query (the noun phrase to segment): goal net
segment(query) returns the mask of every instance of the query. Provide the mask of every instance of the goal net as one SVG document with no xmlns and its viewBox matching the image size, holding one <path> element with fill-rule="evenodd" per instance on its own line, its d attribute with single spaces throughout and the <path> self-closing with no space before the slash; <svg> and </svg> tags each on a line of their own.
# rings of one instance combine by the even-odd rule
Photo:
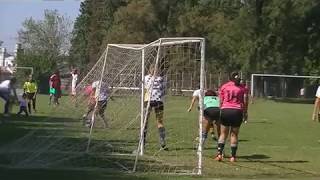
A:
<svg viewBox="0 0 320 180">
<path fill-rule="evenodd" d="M 87 148 L 87 152 L 94 152 L 102 146 L 105 152 L 109 151 L 108 156 L 121 156 L 125 161 L 118 164 L 123 170 L 144 171 L 152 171 L 173 173 L 177 172 L 186 173 L 198 173 L 199 157 L 194 139 L 199 135 L 199 125 L 198 118 L 190 119 L 184 119 L 187 105 L 185 98 L 179 98 L 168 95 L 163 98 L 164 113 L 163 117 L 164 129 L 162 133 L 157 126 L 157 119 L 155 116 L 155 112 L 150 105 L 154 99 L 152 96 L 158 96 L 151 90 L 147 91 L 146 85 L 151 89 L 160 89 L 160 91 L 155 93 L 171 94 L 175 91 L 177 91 L 175 87 L 170 86 L 171 74 L 178 72 L 193 73 L 197 74 L 195 81 L 198 85 L 201 84 L 201 64 L 203 61 L 201 54 L 203 39 L 195 38 L 182 39 L 176 38 L 174 39 L 161 39 L 150 44 L 146 45 L 128 45 L 110 44 L 101 58 L 93 68 L 77 87 L 80 95 L 90 85 L 94 82 L 100 81 L 98 89 L 100 92 L 107 91 L 108 96 L 106 112 L 106 124 L 111 127 L 103 133 L 102 139 L 99 143 L 95 142 L 96 136 L 100 134 L 95 132 L 96 122 L 104 126 L 104 122 L 99 120 L 104 119 L 97 113 L 92 113 L 89 117 L 91 123 Z M 161 133 L 165 134 L 165 141 L 169 150 L 161 149 Z M 82 99 L 87 95 L 77 97 L 78 104 L 87 100 Z M 100 104 L 96 103 L 96 110 L 99 111 Z M 147 85 L 146 76 L 149 76 L 150 80 Z M 161 82 L 156 82 L 159 77 Z M 152 112 L 149 116 L 147 112 Z M 152 72 L 148 71 L 153 68 Z"/>
<path fill-rule="evenodd" d="M 287 75 L 265 74 L 251 74 L 251 97 L 261 97 L 279 99 L 284 99 L 299 100 L 297 101 L 310 99 L 314 100 L 315 93 L 320 81 L 320 76 L 307 76 Z"/>
<path fill-rule="evenodd" d="M 183 174 L 201 174 L 202 162 L 202 148 L 196 139 L 201 139 L 201 128 L 202 111 L 186 112 L 190 102 L 190 97 L 173 96 L 177 90 L 175 84 L 171 82 L 174 74 L 179 73 L 193 74 L 192 79 L 192 86 L 188 86 L 189 90 L 194 90 L 200 85 L 202 90 L 204 86 L 204 54 L 205 50 L 204 39 L 200 38 L 163 38 L 148 44 L 109 44 L 97 62 L 76 87 L 76 94 L 75 98 L 65 97 L 60 100 L 60 105 L 51 109 L 52 116 L 47 118 L 44 124 L 20 139 L 4 148 L 0 148 L 0 152 L 12 152 L 8 158 L 15 167 L 38 167 L 83 169 L 107 169 L 125 171 Z M 163 106 L 163 124 L 165 129 L 160 131 L 157 121 L 154 108 L 150 106 L 153 94 L 152 89 L 161 89 Z M 160 134 L 165 134 L 165 140 L 166 148 L 161 147 L 162 143 Z M 28 153 L 13 153 L 18 149 Z M 145 76 L 149 76 L 150 80 L 145 83 Z M 202 98 L 200 98 L 200 109 L 202 109 Z M 149 72 L 152 66 L 155 71 Z M 53 124 L 59 127 L 52 128 Z"/>
</svg>

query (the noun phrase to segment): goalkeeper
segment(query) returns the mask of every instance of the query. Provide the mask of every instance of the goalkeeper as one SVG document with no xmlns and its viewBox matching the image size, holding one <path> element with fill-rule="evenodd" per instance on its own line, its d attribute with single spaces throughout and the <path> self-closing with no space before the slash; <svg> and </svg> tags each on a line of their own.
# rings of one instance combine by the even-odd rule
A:
<svg viewBox="0 0 320 180">
<path fill-rule="evenodd" d="M 164 88 L 164 79 L 160 75 L 159 76 L 157 71 L 152 65 L 149 70 L 149 74 L 144 77 L 144 87 L 146 91 L 145 90 L 144 103 L 144 107 L 147 108 L 147 117 L 144 130 L 144 143 L 146 140 L 147 131 L 148 125 L 148 121 L 152 108 L 154 108 L 155 113 L 157 122 L 157 126 L 160 138 L 160 144 L 161 150 L 169 150 L 166 146 L 165 135 L 166 137 L 165 128 L 163 122 L 164 104 L 163 106 Z"/>
</svg>

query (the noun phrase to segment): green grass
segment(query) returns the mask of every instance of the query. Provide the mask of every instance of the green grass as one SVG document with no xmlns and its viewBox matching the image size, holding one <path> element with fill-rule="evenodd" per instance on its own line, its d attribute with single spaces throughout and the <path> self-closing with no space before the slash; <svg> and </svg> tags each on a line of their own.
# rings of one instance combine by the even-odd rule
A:
<svg viewBox="0 0 320 180">
<path fill-rule="evenodd" d="M 171 164 L 178 163 L 190 166 L 195 160 L 194 139 L 197 135 L 197 112 L 186 113 L 190 98 L 182 97 L 169 97 L 165 106 L 165 123 L 168 134 L 168 143 L 170 151 L 156 155 L 157 159 L 141 158 L 138 168 L 141 172 L 132 174 L 115 171 L 117 162 L 132 167 L 133 157 L 112 157 L 107 147 L 110 142 L 113 146 L 111 151 L 118 152 L 131 152 L 136 146 L 138 128 L 125 128 L 121 130 L 112 128 L 108 130 L 100 129 L 101 123 L 99 122 L 94 130 L 90 154 L 83 153 L 87 145 L 88 129 L 82 127 L 79 118 L 83 109 L 63 106 L 69 100 L 65 96 L 62 105 L 58 108 L 49 107 L 46 102 L 47 96 L 40 96 L 38 113 L 30 117 L 20 117 L 13 115 L 8 120 L 0 115 L 0 119 L 8 121 L 0 126 L 0 179 L 66 179 L 70 180 L 77 179 L 191 179 L 199 178 L 204 179 L 216 178 L 221 179 L 275 179 L 279 178 L 288 179 L 317 179 L 320 175 L 320 123 L 311 122 L 312 104 L 296 104 L 259 100 L 250 106 L 249 122 L 241 127 L 238 155 L 238 163 L 229 163 L 227 159 L 223 162 L 217 162 L 212 159 L 216 151 L 216 144 L 207 140 L 203 155 L 203 176 L 199 177 L 193 176 L 183 176 L 161 175 L 154 172 L 168 171 L 173 167 L 160 166 L 157 160 Z M 118 104 L 127 103 L 121 99 L 109 103 L 108 112 L 112 127 L 121 127 L 127 125 L 131 127 L 138 126 L 140 121 L 124 121 L 124 119 L 134 119 L 133 113 L 139 109 L 137 100 L 132 100 L 131 103 L 135 102 L 136 106 L 128 106 L 124 109 L 119 109 Z M 155 156 L 158 146 L 157 133 L 154 119 L 149 124 L 149 135 L 146 153 L 147 157 Z M 226 155 L 230 153 L 228 144 L 226 150 Z M 4 107 L 0 104 L 0 111 Z"/>
</svg>

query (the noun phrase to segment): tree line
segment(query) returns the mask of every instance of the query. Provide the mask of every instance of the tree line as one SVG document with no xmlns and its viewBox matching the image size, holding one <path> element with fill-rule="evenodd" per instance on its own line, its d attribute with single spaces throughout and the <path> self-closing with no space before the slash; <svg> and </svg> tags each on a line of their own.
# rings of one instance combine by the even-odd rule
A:
<svg viewBox="0 0 320 180">
<path fill-rule="evenodd" d="M 320 75 L 320 2 L 316 0 L 225 0 L 108 0 L 87 0 L 81 3 L 80 14 L 76 20 L 74 26 L 70 52 L 72 63 L 80 65 L 83 70 L 90 64 L 94 63 L 108 43 L 147 43 L 163 37 L 197 36 L 206 38 L 206 59 L 209 63 L 208 68 L 214 71 L 224 71 L 241 70 L 247 73 L 266 73 L 316 75 Z"/>
<path fill-rule="evenodd" d="M 208 70 L 212 72 L 227 72 L 239 70 L 247 74 L 254 73 L 268 73 L 306 75 L 320 75 L 320 2 L 315 0 L 189 0 L 84 0 L 80 6 L 80 14 L 76 19 L 71 31 L 69 20 L 55 11 L 46 11 L 44 20 L 39 22 L 29 19 L 24 22 L 23 28 L 19 33 L 19 39 L 25 49 L 24 54 L 20 56 L 19 64 L 37 67 L 35 72 L 47 73 L 54 68 L 62 66 L 76 66 L 83 72 L 88 71 L 97 60 L 106 47 L 108 43 L 149 43 L 161 37 L 178 37 L 189 36 L 204 37 L 206 41 L 206 58 Z"/>
</svg>

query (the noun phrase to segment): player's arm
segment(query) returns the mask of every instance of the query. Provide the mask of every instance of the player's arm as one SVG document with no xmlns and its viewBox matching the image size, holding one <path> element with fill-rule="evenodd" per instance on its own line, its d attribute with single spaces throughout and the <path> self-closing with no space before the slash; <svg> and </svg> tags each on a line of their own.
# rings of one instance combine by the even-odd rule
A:
<svg viewBox="0 0 320 180">
<path fill-rule="evenodd" d="M 313 121 L 316 121 L 318 117 L 319 113 L 320 103 L 320 98 L 318 97 L 316 97 L 314 104 L 314 108 L 312 118 Z"/>
<path fill-rule="evenodd" d="M 36 83 L 34 83 L 35 87 L 35 92 L 33 98 L 35 98 L 38 92 L 38 87 Z"/>
<path fill-rule="evenodd" d="M 313 115 L 312 116 L 312 120 L 314 120 L 314 121 L 318 119 L 319 114 L 320 102 L 320 86 L 319 86 L 316 92 L 316 96 L 315 94 L 316 97 L 314 105 Z"/>
<path fill-rule="evenodd" d="M 224 100 L 224 96 L 223 85 L 219 90 L 219 95 L 220 103 L 220 107 L 222 107 L 222 104 Z"/>
<path fill-rule="evenodd" d="M 249 97 L 247 91 L 245 91 L 244 95 L 243 99 L 244 97 L 244 104 L 243 115 L 243 119 L 246 121 L 248 118 L 248 111 Z"/>
<path fill-rule="evenodd" d="M 195 102 L 198 98 L 197 96 L 193 96 L 192 99 L 191 103 L 188 109 L 188 113 L 189 112 L 191 111 L 193 107 Z"/>
<path fill-rule="evenodd" d="M 27 82 L 25 82 L 23 86 L 23 93 L 26 93 L 27 86 Z"/>
</svg>

